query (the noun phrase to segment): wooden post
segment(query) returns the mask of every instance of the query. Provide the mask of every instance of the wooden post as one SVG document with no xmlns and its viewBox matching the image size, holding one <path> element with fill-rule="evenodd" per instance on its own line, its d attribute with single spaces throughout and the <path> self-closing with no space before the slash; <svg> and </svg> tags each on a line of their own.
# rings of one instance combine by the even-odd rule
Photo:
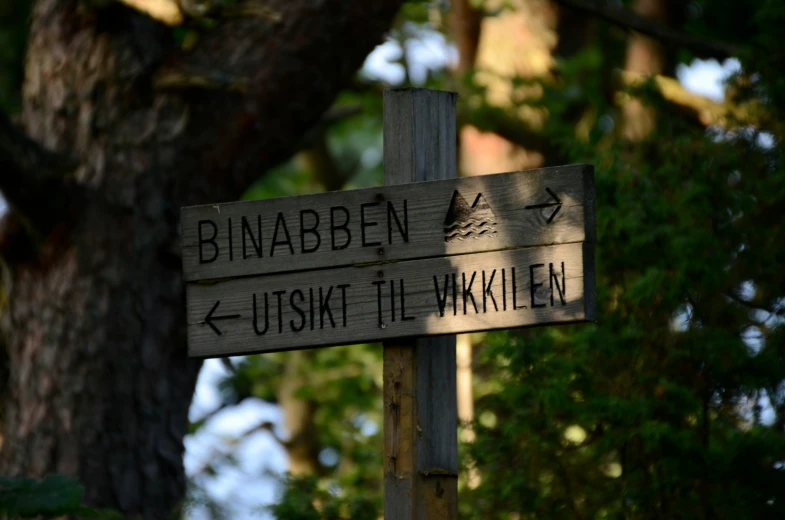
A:
<svg viewBox="0 0 785 520">
<path fill-rule="evenodd" d="M 411 340 L 384 341 L 384 520 L 455 520 L 457 516 L 457 474 L 458 470 L 455 335 Z M 384 184 L 391 185 L 457 177 L 456 93 L 421 89 L 393 89 L 384 91 Z"/>
</svg>

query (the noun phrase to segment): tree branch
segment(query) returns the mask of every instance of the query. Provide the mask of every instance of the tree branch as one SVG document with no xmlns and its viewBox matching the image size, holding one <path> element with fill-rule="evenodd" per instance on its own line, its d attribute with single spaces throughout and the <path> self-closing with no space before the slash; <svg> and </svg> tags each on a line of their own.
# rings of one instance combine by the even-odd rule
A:
<svg viewBox="0 0 785 520">
<path fill-rule="evenodd" d="M 646 81 L 652 79 L 663 97 L 685 113 L 693 117 L 705 126 L 716 125 L 727 127 L 731 127 L 758 119 L 763 113 L 755 103 L 749 103 L 740 105 L 726 102 L 719 103 L 688 91 L 676 79 L 660 75 L 651 76 L 622 70 L 617 71 L 623 85 L 627 87 L 641 86 Z"/>
<path fill-rule="evenodd" d="M 729 298 L 738 304 L 755 311 L 765 312 L 771 315 L 781 316 L 785 314 L 785 310 L 776 307 L 774 308 L 769 308 L 758 304 L 753 301 L 747 300 L 742 297 L 734 291 L 727 291 L 726 294 Z"/>
<path fill-rule="evenodd" d="M 355 0 L 326 0 L 318 4 L 308 0 L 268 0 L 265 4 L 268 9 L 279 14 L 278 22 L 265 18 L 221 18 L 213 28 L 201 35 L 193 49 L 170 56 L 156 76 L 158 83 L 169 77 L 168 91 L 160 96 L 178 96 L 191 107 L 187 127 L 172 143 L 173 150 L 166 156 L 178 159 L 160 166 L 175 172 L 183 189 L 177 194 L 175 203 L 180 206 L 237 199 L 247 187 L 268 169 L 296 152 L 306 131 L 317 123 L 333 102 L 340 89 L 347 85 L 371 49 L 380 42 L 403 0 L 383 0 L 371 3 Z M 187 76 L 186 86 L 196 86 L 200 81 L 193 77 L 194 71 L 204 71 L 207 83 L 218 88 L 189 88 L 178 90 L 170 79 Z M 228 87 L 215 78 L 242 78 L 240 89 L 234 81 Z"/>
<path fill-rule="evenodd" d="M 183 23 L 184 19 L 178 2 L 171 0 L 118 0 L 121 2 L 159 21 L 168 25 L 173 26 Z"/>
<path fill-rule="evenodd" d="M 155 74 L 152 79 L 154 88 L 162 91 L 168 90 L 200 89 L 242 93 L 245 94 L 248 90 L 249 82 L 247 78 L 227 75 L 214 71 L 180 70 L 170 70 L 164 69 Z"/>
<path fill-rule="evenodd" d="M 268 432 L 279 445 L 286 449 L 292 445 L 292 440 L 285 440 L 276 434 L 275 429 L 275 424 L 269 421 L 264 421 L 258 425 L 250 430 L 244 435 L 248 435 L 259 431 L 264 431 Z"/>
<path fill-rule="evenodd" d="M 315 180 L 327 191 L 334 191 L 342 189 L 347 182 L 353 177 L 357 169 L 357 164 L 353 164 L 347 167 L 343 168 L 338 164 L 328 146 L 326 133 L 329 126 L 334 123 L 354 116 L 362 112 L 362 107 L 358 105 L 345 105 L 341 106 L 335 106 L 323 114 L 319 122 L 309 130 L 303 139 L 300 152 L 298 156 L 305 164 L 312 174 Z"/>
<path fill-rule="evenodd" d="M 340 121 L 348 119 L 362 113 L 362 106 L 358 104 L 353 104 L 349 105 L 337 105 L 332 107 L 324 113 L 316 124 L 308 130 L 306 134 L 304 135 L 300 144 L 300 149 L 307 149 L 318 145 L 331 125 Z"/>
<path fill-rule="evenodd" d="M 459 103 L 457 117 L 460 126 L 467 124 L 471 125 L 482 131 L 494 133 L 511 142 L 528 150 L 540 152 L 547 157 L 554 150 L 546 137 L 541 132 L 531 128 L 524 120 L 511 115 L 505 110 L 499 107 L 495 107 L 485 104 L 476 108 L 468 108 L 465 103 Z"/>
<path fill-rule="evenodd" d="M 475 6 L 468 0 L 453 0 L 452 5 L 451 26 L 458 49 L 459 53 L 459 61 L 457 65 L 457 70 L 459 74 L 467 74 L 474 66 L 480 39 L 483 16 L 483 11 Z"/>
<path fill-rule="evenodd" d="M 40 233 L 46 234 L 56 222 L 63 221 L 69 207 L 73 202 L 68 195 L 76 188 L 72 174 L 78 163 L 72 158 L 46 150 L 27 136 L 10 121 L 6 114 L 0 111 L 0 164 L 3 168 L 0 172 L 0 190 L 10 206 Z"/>
<path fill-rule="evenodd" d="M 314 179 L 327 191 L 334 191 L 342 189 L 350 177 L 353 172 L 344 171 L 338 166 L 327 145 L 326 136 L 322 132 L 312 141 L 308 147 L 301 150 L 299 156 L 305 164 L 307 168 L 312 174 Z"/>
<path fill-rule="evenodd" d="M 616 70 L 620 88 L 636 87 L 651 79 L 665 100 L 669 102 L 675 109 L 704 126 L 717 125 L 728 129 L 754 121 L 765 115 L 755 103 L 739 104 L 725 102 L 719 103 L 688 91 L 675 79 L 660 75 L 651 76 L 623 70 Z M 532 128 L 523 120 L 512 115 L 502 108 L 484 104 L 476 108 L 469 108 L 465 102 L 459 102 L 458 117 L 460 125 L 469 124 L 482 131 L 492 132 L 519 146 L 542 153 L 546 156 L 552 156 L 555 148 L 540 131 Z M 619 92 L 620 101 L 624 101 L 625 92 Z"/>
<path fill-rule="evenodd" d="M 617 7 L 606 2 L 599 2 L 595 0 L 554 0 L 559 4 L 603 19 L 617 26 L 642 33 L 655 38 L 671 46 L 688 48 L 700 55 L 721 59 L 738 54 L 740 48 L 735 45 L 725 42 L 713 40 L 706 40 L 683 31 L 669 27 L 654 20 L 637 14 L 623 7 Z"/>
</svg>

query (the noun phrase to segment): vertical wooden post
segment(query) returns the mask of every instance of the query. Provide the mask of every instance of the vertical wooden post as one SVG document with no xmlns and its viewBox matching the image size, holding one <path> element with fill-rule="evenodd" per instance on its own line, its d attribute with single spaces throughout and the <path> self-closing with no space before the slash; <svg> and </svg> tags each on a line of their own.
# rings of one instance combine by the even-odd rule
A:
<svg viewBox="0 0 785 520">
<path fill-rule="evenodd" d="M 384 342 L 384 520 L 455 520 L 457 516 L 457 479 L 458 465 L 457 442 L 456 365 L 455 336 Z M 457 177 L 456 93 L 421 89 L 393 89 L 384 91 L 384 184 L 389 185 Z"/>
</svg>

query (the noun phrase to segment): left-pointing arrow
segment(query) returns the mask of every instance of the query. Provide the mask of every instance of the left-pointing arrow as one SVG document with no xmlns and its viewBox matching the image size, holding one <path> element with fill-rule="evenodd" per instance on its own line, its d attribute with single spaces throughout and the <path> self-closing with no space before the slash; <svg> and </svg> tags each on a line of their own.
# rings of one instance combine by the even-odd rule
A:
<svg viewBox="0 0 785 520">
<path fill-rule="evenodd" d="M 222 333 L 216 326 L 213 322 L 219 320 L 223 320 L 236 319 L 241 317 L 240 314 L 227 315 L 221 316 L 213 316 L 213 314 L 216 310 L 220 304 L 220 300 L 218 300 L 206 316 L 204 322 L 210 326 L 218 336 L 222 335 Z"/>
</svg>

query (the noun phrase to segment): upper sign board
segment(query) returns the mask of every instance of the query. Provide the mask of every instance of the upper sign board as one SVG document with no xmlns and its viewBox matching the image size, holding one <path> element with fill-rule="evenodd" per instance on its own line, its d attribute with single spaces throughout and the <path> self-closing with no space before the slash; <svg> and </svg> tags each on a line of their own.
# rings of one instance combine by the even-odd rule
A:
<svg viewBox="0 0 785 520">
<path fill-rule="evenodd" d="M 263 200 L 189 207 L 182 209 L 183 262 L 185 282 L 362 265 L 372 263 L 431 258 L 554 244 L 594 241 L 594 197 L 593 168 L 588 165 L 572 165 L 518 172 Z"/>
</svg>

